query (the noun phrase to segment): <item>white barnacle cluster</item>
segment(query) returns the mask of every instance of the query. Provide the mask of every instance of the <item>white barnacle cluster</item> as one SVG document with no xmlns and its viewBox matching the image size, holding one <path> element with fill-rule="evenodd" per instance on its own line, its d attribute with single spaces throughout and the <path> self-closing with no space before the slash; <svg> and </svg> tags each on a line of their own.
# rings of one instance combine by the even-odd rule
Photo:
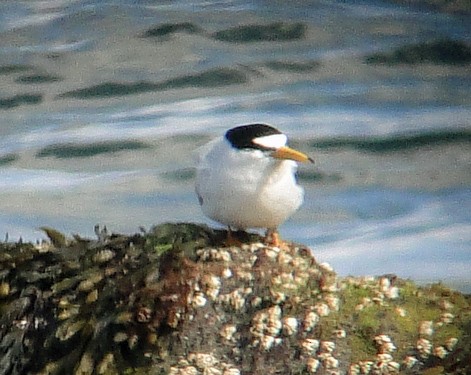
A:
<svg viewBox="0 0 471 375">
<path fill-rule="evenodd" d="M 171 367 L 169 373 L 171 375 L 240 375 L 240 370 L 230 364 L 218 360 L 212 353 L 191 352 L 186 358 L 181 358 L 177 365 Z"/>
<path fill-rule="evenodd" d="M 235 337 L 234 336 L 237 331 L 237 329 L 236 325 L 232 324 L 225 324 L 221 329 L 219 333 L 221 337 L 225 340 L 229 342 L 233 342 L 235 341 Z"/>
<path fill-rule="evenodd" d="M 245 306 L 246 300 L 249 295 L 253 293 L 252 288 L 248 287 L 246 288 L 240 287 L 229 293 L 219 295 L 219 301 L 222 303 L 230 306 L 237 311 L 241 310 Z"/>
<path fill-rule="evenodd" d="M 453 350 L 455 346 L 458 341 L 456 338 L 450 338 L 448 339 L 447 339 L 444 345 L 437 346 L 433 348 L 432 354 L 437 357 L 441 359 L 443 359 Z"/>
<path fill-rule="evenodd" d="M 320 364 L 320 362 L 318 359 L 314 358 L 308 358 L 306 362 L 306 368 L 308 372 L 308 373 L 315 374 L 319 368 Z"/>
<path fill-rule="evenodd" d="M 442 346 L 438 346 L 434 348 L 433 351 L 434 356 L 438 357 L 438 358 L 442 359 L 446 357 L 448 353 L 446 349 Z"/>
<path fill-rule="evenodd" d="M 350 365 L 348 373 L 349 375 L 372 374 L 399 374 L 401 366 L 398 362 L 393 361 L 392 356 L 388 354 L 377 354 L 375 361 L 359 361 L 358 363 Z"/>
<path fill-rule="evenodd" d="M 453 337 L 446 340 L 445 345 L 445 346 L 448 351 L 452 351 L 455 347 L 458 341 L 458 339 Z"/>
<path fill-rule="evenodd" d="M 331 375 L 336 374 L 339 372 L 337 370 L 339 366 L 339 360 L 331 355 L 330 353 L 321 353 L 319 356 L 321 359 L 323 366 L 328 370 Z"/>
<path fill-rule="evenodd" d="M 235 271 L 235 277 L 240 280 L 243 281 L 249 282 L 253 281 L 254 277 L 253 272 L 252 272 L 246 269 L 250 269 L 250 266 L 247 265 L 246 267 L 237 268 Z"/>
<path fill-rule="evenodd" d="M 418 328 L 419 338 L 417 342 L 416 347 L 419 357 L 426 360 L 431 355 L 432 355 L 441 359 L 445 358 L 454 348 L 458 340 L 455 338 L 450 338 L 445 341 L 444 345 L 433 346 L 431 339 L 435 332 L 434 325 L 438 330 L 442 325 L 451 323 L 454 317 L 450 312 L 444 312 L 440 317 L 438 322 L 434 323 L 433 321 L 421 321 Z M 441 308 L 447 307 L 452 308 L 452 305 L 447 303 L 443 303 Z"/>
<path fill-rule="evenodd" d="M 329 341 L 322 341 L 320 345 L 321 352 L 324 353 L 331 353 L 335 350 L 336 346 L 335 342 Z"/>
<path fill-rule="evenodd" d="M 193 296 L 192 305 L 195 307 L 202 307 L 206 305 L 207 300 L 203 293 L 202 292 L 198 292 Z"/>
<path fill-rule="evenodd" d="M 410 369 L 414 367 L 415 365 L 419 363 L 419 360 L 414 356 L 409 356 L 411 355 L 407 356 L 406 356 L 403 361 L 404 366 L 406 369 Z"/>
<path fill-rule="evenodd" d="M 205 370 L 217 364 L 219 362 L 218 361 L 212 354 L 208 353 L 190 353 L 187 358 L 193 364 L 199 369 Z"/>
<path fill-rule="evenodd" d="M 419 357 L 423 360 L 428 358 L 432 355 L 440 359 L 443 359 L 453 350 L 454 346 L 458 340 L 455 338 L 451 338 L 446 341 L 444 345 L 433 347 L 432 343 L 429 339 L 423 338 L 419 338 L 416 344 L 416 349 Z M 414 356 L 410 355 L 404 358 L 403 364 L 406 369 L 410 369 L 422 362 Z"/>
<path fill-rule="evenodd" d="M 421 321 L 419 324 L 419 335 L 431 337 L 432 336 L 434 332 L 433 325 L 433 321 Z"/>
<path fill-rule="evenodd" d="M 38 253 L 45 253 L 50 252 L 56 249 L 54 245 L 49 241 L 44 240 L 40 241 L 39 243 L 39 241 L 34 244 L 34 249 L 38 251 Z"/>
<path fill-rule="evenodd" d="M 273 303 L 278 305 L 285 301 L 287 298 L 287 294 L 281 291 L 270 289 L 271 300 Z"/>
<path fill-rule="evenodd" d="M 395 310 L 396 313 L 401 317 L 405 317 L 407 316 L 407 312 L 404 308 L 400 307 L 396 307 Z"/>
<path fill-rule="evenodd" d="M 376 359 L 372 366 L 372 374 L 399 374 L 400 368 L 400 363 L 394 361 L 391 354 L 383 353 L 385 354 L 377 354 Z"/>
<path fill-rule="evenodd" d="M 274 275 L 271 279 L 271 283 L 272 285 L 287 287 L 285 286 L 290 285 L 287 289 L 291 289 L 291 285 L 295 284 L 294 283 L 294 277 L 292 272 L 282 272 L 282 273 Z"/>
<path fill-rule="evenodd" d="M 288 336 L 290 336 L 296 333 L 298 329 L 298 322 L 297 318 L 293 317 L 284 317 L 282 320 L 283 333 Z"/>
<path fill-rule="evenodd" d="M 384 334 L 379 335 L 375 336 L 374 340 L 377 346 L 379 355 L 380 354 L 388 354 L 394 352 L 396 349 L 396 347 L 389 336 Z"/>
<path fill-rule="evenodd" d="M 206 305 L 207 301 L 207 299 L 201 289 L 198 283 L 194 282 L 196 283 L 192 283 L 190 291 L 187 296 L 187 303 L 188 305 L 193 307 L 194 308 L 202 307 Z"/>
<path fill-rule="evenodd" d="M 251 252 L 252 253 L 258 251 L 258 250 L 266 247 L 266 245 L 260 242 L 257 242 L 249 244 L 244 244 L 241 246 L 242 250 Z"/>
<path fill-rule="evenodd" d="M 198 375 L 199 373 L 199 371 L 193 366 L 188 365 L 186 366 L 179 367 L 175 366 L 172 366 L 170 369 L 168 374 L 171 375 Z"/>
<path fill-rule="evenodd" d="M 104 249 L 99 251 L 93 256 L 92 260 L 96 263 L 98 264 L 102 264 L 106 263 L 115 257 L 116 253 L 113 251 L 108 249 Z"/>
<path fill-rule="evenodd" d="M 336 274 L 335 273 L 329 263 L 322 263 L 320 266 L 320 270 L 324 271 L 321 273 L 320 278 L 320 287 L 323 292 L 329 292 L 334 293 L 339 291 L 339 281 Z"/>
<path fill-rule="evenodd" d="M 353 375 L 362 374 L 369 374 L 373 366 L 374 362 L 372 361 L 365 360 L 363 361 L 359 361 L 357 365 L 351 365 L 349 371 L 350 369 L 349 374 Z"/>
<path fill-rule="evenodd" d="M 439 304 L 441 309 L 445 311 L 449 311 L 453 309 L 454 308 L 454 304 L 449 301 L 445 299 L 443 300 L 441 300 Z"/>
<path fill-rule="evenodd" d="M 293 257 L 285 251 L 279 251 L 277 256 L 276 260 L 279 265 L 286 265 L 290 264 L 293 260 Z"/>
<path fill-rule="evenodd" d="M 364 309 L 375 305 L 380 306 L 387 306 L 389 300 L 393 300 L 399 298 L 399 288 L 393 284 L 391 277 L 384 276 L 379 278 L 371 277 L 364 277 L 355 279 L 351 278 L 346 278 L 346 283 L 357 286 L 363 289 L 371 291 L 371 296 L 365 297 L 362 298 L 355 308 L 358 312 Z"/>
<path fill-rule="evenodd" d="M 325 317 L 329 315 L 330 313 L 330 308 L 328 304 L 322 302 L 318 302 L 314 307 L 314 309 L 318 315 L 318 316 L 323 317 Z"/>
<path fill-rule="evenodd" d="M 256 313 L 252 320 L 252 324 L 250 328 L 250 331 L 253 337 L 252 346 L 259 347 L 264 350 L 269 350 L 273 345 L 277 345 L 281 343 L 281 339 L 279 336 L 283 327 L 283 323 L 281 317 L 281 309 L 277 304 L 271 307 L 260 311 Z"/>
<path fill-rule="evenodd" d="M 334 272 L 334 270 L 332 266 L 328 263 L 326 262 L 322 262 L 324 263 L 320 263 L 319 266 L 320 269 L 327 272 Z"/>
<path fill-rule="evenodd" d="M 379 279 L 379 289 L 385 298 L 390 299 L 397 299 L 399 296 L 399 288 L 396 286 L 394 286 L 389 277 L 384 276 Z"/>
<path fill-rule="evenodd" d="M 440 319 L 438 323 L 440 325 L 446 324 L 450 324 L 453 322 L 454 318 L 454 314 L 447 312 L 441 314 Z"/>
<path fill-rule="evenodd" d="M 303 354 L 308 356 L 306 363 L 306 368 L 309 373 L 316 373 L 322 364 L 322 366 L 328 374 L 338 374 L 339 360 L 333 356 L 333 352 L 335 349 L 335 343 L 328 341 L 320 341 L 316 339 L 307 338 L 301 341 L 300 346 Z"/>
<path fill-rule="evenodd" d="M 324 295 L 324 300 L 331 311 L 339 311 L 340 305 L 340 300 L 337 295 L 336 295 L 332 293 L 328 293 L 325 297 Z"/>
<path fill-rule="evenodd" d="M 225 279 L 229 279 L 230 278 L 233 276 L 232 270 L 229 268 L 227 267 L 223 269 L 221 273 L 221 277 Z"/>
<path fill-rule="evenodd" d="M 361 311 L 373 305 L 373 302 L 371 298 L 367 297 L 363 297 L 361 300 L 361 302 L 355 306 L 355 310 L 357 311 Z"/>
<path fill-rule="evenodd" d="M 302 323 L 304 331 L 309 332 L 316 326 L 319 321 L 319 316 L 315 311 L 311 310 L 307 310 L 304 316 Z"/>
<path fill-rule="evenodd" d="M 398 374 L 402 365 L 394 360 L 393 357 L 390 353 L 383 352 L 385 353 L 377 353 L 373 361 L 361 361 L 357 364 L 350 367 L 349 375 L 350 374 Z"/>
<path fill-rule="evenodd" d="M 304 354 L 308 355 L 312 355 L 316 354 L 318 350 L 320 345 L 320 341 L 316 339 L 308 338 L 305 339 L 300 342 L 300 346 Z"/>
<path fill-rule="evenodd" d="M 280 252 L 280 249 L 277 247 L 265 247 L 261 249 L 260 255 L 265 256 L 271 259 L 271 260 L 275 260 Z"/>
<path fill-rule="evenodd" d="M 284 270 L 272 276 L 270 281 L 272 286 L 270 290 L 272 302 L 276 304 L 280 304 L 290 297 L 294 301 L 298 297 L 296 293 L 300 286 L 305 286 L 309 278 L 309 273 L 304 271 L 303 269 L 299 270 L 299 269 L 294 270 L 291 266 L 289 270 Z"/>
<path fill-rule="evenodd" d="M 380 334 L 373 337 L 377 348 L 377 352 L 373 360 L 365 360 L 350 365 L 348 373 L 349 375 L 370 374 L 398 374 L 401 368 L 401 364 L 394 360 L 392 353 L 396 351 L 396 347 L 390 337 L 385 334 Z"/>
<path fill-rule="evenodd" d="M 261 305 L 263 301 L 261 297 L 259 296 L 252 296 L 252 298 L 250 300 L 250 305 L 253 307 L 257 307 Z"/>
<path fill-rule="evenodd" d="M 416 347 L 419 357 L 423 359 L 427 359 L 431 355 L 443 360 L 454 348 L 459 339 L 455 338 L 450 338 L 446 340 L 444 345 L 434 346 L 430 340 L 422 337 L 417 342 Z M 406 368 L 412 368 L 416 364 L 420 362 L 416 357 L 412 356 L 407 356 L 403 362 Z"/>
<path fill-rule="evenodd" d="M 216 261 L 231 262 L 232 258 L 230 252 L 224 248 L 214 249 L 216 248 L 206 248 L 202 249 L 196 251 L 197 254 L 203 262 L 204 261 Z"/>
<path fill-rule="evenodd" d="M 205 290 L 205 294 L 214 302 L 217 298 L 219 294 L 221 286 L 221 280 L 219 276 L 208 274 L 203 275 L 201 282 Z"/>
<path fill-rule="evenodd" d="M 345 330 L 343 329 L 337 329 L 333 331 L 333 335 L 337 338 L 339 339 L 342 338 L 346 338 L 347 334 Z"/>
<path fill-rule="evenodd" d="M 316 356 L 321 362 L 324 368 L 331 374 L 336 373 L 339 366 L 339 360 L 334 357 L 333 353 L 336 348 L 335 342 L 329 341 L 320 341 L 320 353 Z"/>
<path fill-rule="evenodd" d="M 416 348 L 418 352 L 420 357 L 425 358 L 429 357 L 432 351 L 432 343 L 427 339 L 423 338 L 419 338 L 416 344 Z"/>
</svg>

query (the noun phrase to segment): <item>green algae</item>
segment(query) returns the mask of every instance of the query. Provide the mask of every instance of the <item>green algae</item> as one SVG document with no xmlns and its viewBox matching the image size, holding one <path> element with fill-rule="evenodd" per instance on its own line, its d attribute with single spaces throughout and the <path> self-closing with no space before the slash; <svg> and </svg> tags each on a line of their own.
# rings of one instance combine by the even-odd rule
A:
<svg viewBox="0 0 471 375">
<path fill-rule="evenodd" d="M 248 81 L 247 75 L 243 72 L 237 69 L 231 68 L 215 68 L 199 73 L 184 75 L 159 82 L 142 81 L 125 83 L 119 82 L 106 82 L 80 89 L 71 90 L 58 96 L 62 98 L 93 99 L 112 97 L 131 95 L 149 92 L 156 92 L 174 89 L 181 89 L 195 87 L 213 88 L 245 83 Z"/>
<path fill-rule="evenodd" d="M 265 63 L 265 66 L 273 70 L 278 71 L 283 71 L 295 73 L 304 73 L 311 72 L 316 70 L 320 67 L 320 63 L 316 61 L 299 62 L 285 61 L 281 61 L 276 60 Z"/>
<path fill-rule="evenodd" d="M 1 156 L 0 157 L 0 166 L 11 164 L 19 159 L 19 155 L 18 154 L 11 153 Z"/>
<path fill-rule="evenodd" d="M 2 98 L 0 100 L 0 109 L 11 109 L 23 105 L 31 105 L 40 103 L 43 99 L 43 94 L 18 94 L 13 96 Z"/>
<path fill-rule="evenodd" d="M 202 29 L 198 26 L 193 23 L 189 22 L 182 22 L 178 23 L 165 23 L 149 29 L 144 32 L 142 36 L 146 38 L 160 38 L 167 37 L 176 33 L 182 33 L 182 32 L 190 34 L 194 34 L 201 33 Z"/>
<path fill-rule="evenodd" d="M 244 25 L 219 31 L 213 34 L 213 37 L 217 40 L 235 43 L 249 43 L 265 41 L 271 42 L 278 41 L 289 41 L 298 40 L 304 38 L 307 28 L 306 24 L 299 23 L 275 22 L 274 23 L 259 25 L 261 24 Z"/>
<path fill-rule="evenodd" d="M 34 67 L 29 65 L 17 64 L 12 64 L 10 65 L 1 65 L 0 68 L 0 75 L 6 75 L 11 74 L 28 71 L 34 69 Z"/>
<path fill-rule="evenodd" d="M 64 79 L 58 76 L 45 74 L 30 74 L 32 75 L 27 75 L 21 76 L 16 79 L 15 78 L 15 82 L 23 84 L 43 84 L 61 81 Z"/>
<path fill-rule="evenodd" d="M 424 132 L 419 134 L 411 133 L 393 135 L 385 137 L 359 138 L 344 138 L 322 139 L 311 142 L 310 146 L 317 149 L 353 149 L 365 152 L 376 153 L 380 154 L 406 151 L 424 147 L 464 143 L 466 144 L 471 143 L 471 132 L 466 129 L 451 130 L 445 129 L 436 131 Z"/>
<path fill-rule="evenodd" d="M 365 62 L 371 64 L 385 64 L 389 65 L 406 64 L 410 65 L 427 63 L 453 65 L 463 65 L 471 63 L 471 47 L 465 42 L 446 39 L 429 42 L 402 46 L 390 53 L 377 53 L 370 55 L 365 58 Z"/>
<path fill-rule="evenodd" d="M 470 324 L 471 306 L 471 298 L 452 290 L 441 284 L 435 284 L 425 287 L 419 287 L 411 281 L 398 280 L 399 296 L 393 299 L 371 302 L 378 295 L 377 280 L 359 283 L 342 282 L 342 302 L 340 310 L 332 314 L 323 323 L 321 328 L 322 332 L 330 332 L 337 326 L 346 327 L 348 346 L 351 350 L 351 363 L 357 363 L 363 361 L 373 361 L 377 352 L 377 346 L 374 340 L 375 336 L 385 334 L 390 336 L 397 349 L 392 353 L 394 358 L 402 359 L 409 355 L 416 355 L 415 347 L 418 339 L 424 337 L 431 341 L 434 347 L 445 345 L 446 341 L 451 338 L 456 338 L 459 342 L 466 333 L 465 326 Z M 422 336 L 419 332 L 419 324 L 424 321 L 432 321 L 434 330 L 431 336 Z M 447 312 L 461 316 L 456 323 L 441 323 L 441 317 Z M 443 303 L 450 303 L 453 307 L 445 312 Z M 365 299 L 370 302 L 363 306 Z"/>
<path fill-rule="evenodd" d="M 45 147 L 36 153 L 36 157 L 42 158 L 43 157 L 53 157 L 61 159 L 72 158 L 80 158 L 91 157 L 102 154 L 113 153 L 124 151 L 129 151 L 149 148 L 149 145 L 141 141 L 127 140 L 123 141 L 109 141 L 84 144 L 64 143 L 66 144 L 56 144 Z"/>
</svg>

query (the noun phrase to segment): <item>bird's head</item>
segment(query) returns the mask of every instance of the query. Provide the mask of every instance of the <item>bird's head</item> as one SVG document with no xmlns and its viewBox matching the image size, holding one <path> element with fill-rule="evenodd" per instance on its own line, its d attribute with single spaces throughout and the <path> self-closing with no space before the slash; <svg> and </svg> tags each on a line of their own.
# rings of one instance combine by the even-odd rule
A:
<svg viewBox="0 0 471 375">
<path fill-rule="evenodd" d="M 265 124 L 251 124 L 236 127 L 227 131 L 225 137 L 234 148 L 241 150 L 260 150 L 271 157 L 276 159 L 293 160 L 299 162 L 314 162 L 312 158 L 301 152 L 287 146 L 287 136 L 275 128 Z"/>
</svg>

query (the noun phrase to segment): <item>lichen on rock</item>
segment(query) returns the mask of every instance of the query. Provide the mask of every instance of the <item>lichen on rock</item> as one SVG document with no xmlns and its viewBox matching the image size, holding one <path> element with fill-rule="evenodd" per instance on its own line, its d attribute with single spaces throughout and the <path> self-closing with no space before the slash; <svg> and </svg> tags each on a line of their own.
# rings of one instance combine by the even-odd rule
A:
<svg viewBox="0 0 471 375">
<path fill-rule="evenodd" d="M 35 245 L 27 243 L 0 243 L 0 374 L 217 374 L 226 375 L 249 374 L 414 374 L 442 369 L 445 373 L 464 374 L 470 371 L 470 351 L 471 313 L 469 297 L 438 284 L 422 288 L 392 275 L 358 278 L 339 278 L 328 264 L 318 264 L 310 248 L 289 242 L 281 248 L 266 246 L 258 235 L 246 234 L 241 246 L 224 246 L 225 232 L 194 224 L 162 224 L 148 231 L 130 236 L 111 234 L 97 228 L 97 240 L 84 239 L 77 235 L 72 240 L 49 228 L 45 233 L 53 235 L 50 241 Z"/>
</svg>

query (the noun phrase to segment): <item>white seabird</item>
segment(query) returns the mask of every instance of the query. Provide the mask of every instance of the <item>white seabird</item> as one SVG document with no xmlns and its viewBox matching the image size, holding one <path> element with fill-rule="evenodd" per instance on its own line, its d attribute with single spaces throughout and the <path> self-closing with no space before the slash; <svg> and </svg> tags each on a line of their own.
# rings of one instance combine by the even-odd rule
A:
<svg viewBox="0 0 471 375">
<path fill-rule="evenodd" d="M 196 191 L 203 213 L 210 218 L 229 227 L 229 237 L 232 230 L 245 230 L 251 228 L 267 228 L 267 242 L 277 246 L 280 245 L 277 228 L 301 206 L 304 198 L 304 189 L 297 184 L 295 175 L 297 168 L 297 162 L 314 162 L 311 158 L 304 154 L 287 146 L 287 136 L 273 127 L 265 124 L 253 124 L 235 127 L 227 131 L 224 136 L 214 139 L 199 150 L 196 172 Z"/>
</svg>

